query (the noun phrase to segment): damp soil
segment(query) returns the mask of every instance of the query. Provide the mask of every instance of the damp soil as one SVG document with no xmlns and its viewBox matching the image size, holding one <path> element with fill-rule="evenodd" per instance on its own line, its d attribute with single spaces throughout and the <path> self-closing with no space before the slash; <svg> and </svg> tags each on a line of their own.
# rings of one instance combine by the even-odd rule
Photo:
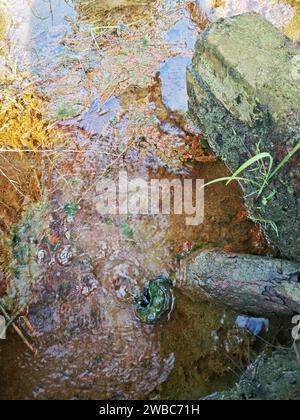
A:
<svg viewBox="0 0 300 420">
<path fill-rule="evenodd" d="M 40 206 L 31 208 L 15 228 L 14 258 L 10 265 L 14 270 L 6 291 L 11 298 L 9 305 L 12 314 L 25 304 L 27 313 L 19 319 L 20 326 L 38 353 L 34 357 L 10 327 L 7 339 L 0 344 L 0 399 L 192 399 L 231 387 L 242 369 L 257 356 L 261 343 L 235 327 L 235 313 L 206 299 L 197 300 L 182 294 L 174 283 L 176 306 L 169 319 L 151 326 L 136 320 L 131 296 L 158 275 L 171 276 L 181 259 L 196 249 L 209 248 L 263 255 L 271 252 L 258 227 L 247 218 L 239 185 L 218 185 L 205 191 L 205 220 L 200 226 L 187 226 L 184 215 L 103 215 L 101 211 L 103 187 L 119 180 L 120 171 L 125 171 L 130 179 L 161 180 L 185 179 L 210 181 L 228 174 L 225 166 L 212 155 L 202 134 L 194 131 L 185 117 L 186 103 L 185 69 L 192 58 L 194 43 L 201 29 L 188 1 L 153 1 L 145 8 L 130 2 L 104 2 L 99 10 L 91 15 L 93 1 L 66 2 L 61 0 L 38 1 L 14 0 L 5 5 L 10 23 L 8 58 L 15 60 L 21 70 L 30 73 L 33 83 L 47 98 L 47 117 L 64 136 L 64 143 L 56 145 L 55 152 L 42 156 L 44 172 L 41 177 L 44 213 L 37 216 Z M 268 340 L 275 342 L 283 321 L 275 319 Z M 32 294 L 23 286 L 29 275 Z M 40 220 L 45 220 L 30 227 L 30 220 Z M 25 259 L 20 260 L 19 249 Z"/>
</svg>

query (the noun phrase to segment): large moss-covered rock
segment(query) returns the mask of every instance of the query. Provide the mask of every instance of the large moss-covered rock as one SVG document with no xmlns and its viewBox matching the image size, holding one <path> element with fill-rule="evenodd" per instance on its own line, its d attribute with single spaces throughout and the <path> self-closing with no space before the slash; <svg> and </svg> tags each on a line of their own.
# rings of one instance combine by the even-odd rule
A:
<svg viewBox="0 0 300 420">
<path fill-rule="evenodd" d="M 295 355 L 292 351 L 276 351 L 270 356 L 266 355 L 260 356 L 254 364 L 252 364 L 242 376 L 240 382 L 231 390 L 227 392 L 213 394 L 205 399 L 209 400 L 266 400 L 270 401 L 279 400 L 300 400 L 300 368 Z"/>
<path fill-rule="evenodd" d="M 300 142 L 300 48 L 281 33 L 262 17 L 253 12 L 235 17 L 220 20 L 211 25 L 199 38 L 192 66 L 188 70 L 189 113 L 195 124 L 205 132 L 211 146 L 233 171 L 259 152 L 269 152 L 274 158 L 273 170 Z M 300 193 L 299 153 L 294 155 L 270 181 L 259 197 L 256 191 L 260 189 L 253 183 L 244 183 L 246 203 L 253 218 L 261 222 L 268 236 L 278 248 L 283 256 L 300 261 L 300 224 L 299 215 Z M 262 185 L 268 165 L 268 160 L 264 165 L 256 164 L 242 175 Z"/>
</svg>

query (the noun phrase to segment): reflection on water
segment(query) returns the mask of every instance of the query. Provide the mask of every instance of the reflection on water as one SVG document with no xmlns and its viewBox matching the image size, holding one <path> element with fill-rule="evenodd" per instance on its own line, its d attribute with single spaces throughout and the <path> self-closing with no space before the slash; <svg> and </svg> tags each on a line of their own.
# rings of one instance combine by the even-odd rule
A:
<svg viewBox="0 0 300 420">
<path fill-rule="evenodd" d="M 177 111 L 183 113 L 188 111 L 188 98 L 186 84 L 186 69 L 189 64 L 191 64 L 191 58 L 187 57 L 178 56 L 168 60 L 160 69 L 160 75 L 162 83 L 162 92 L 163 100 L 168 109 L 175 112 Z"/>
<path fill-rule="evenodd" d="M 78 127 L 85 131 L 91 135 L 95 135 L 103 132 L 106 127 L 115 116 L 117 112 L 120 112 L 120 105 L 118 99 L 114 97 L 112 97 L 104 103 L 103 107 L 97 98 L 93 100 L 90 109 L 79 116 L 78 117 L 65 120 L 62 124 L 68 126 L 73 126 Z"/>
<path fill-rule="evenodd" d="M 33 301 L 29 303 L 29 318 L 35 333 L 27 331 L 39 354 L 34 359 L 10 330 L 8 340 L 0 346 L 0 398 L 120 399 L 125 398 L 195 398 L 230 385 L 235 378 L 231 370 L 248 362 L 251 340 L 235 328 L 235 315 L 205 300 L 199 302 L 175 289 L 176 307 L 169 321 L 151 325 L 143 324 L 136 319 L 131 297 L 137 289 L 140 293 L 149 280 L 161 274 L 168 276 L 176 269 L 178 260 L 195 248 L 214 247 L 239 252 L 265 253 L 266 247 L 257 228 L 247 218 L 241 199 L 241 192 L 237 186 L 218 185 L 206 192 L 205 221 L 201 226 L 187 227 L 183 216 L 103 216 L 97 212 L 97 185 L 105 179 L 116 179 L 119 169 L 127 170 L 131 177 L 141 177 L 146 180 L 176 177 L 211 180 L 225 175 L 226 169 L 211 156 L 202 137 L 194 133 L 182 113 L 186 108 L 184 70 L 192 55 L 192 47 L 200 29 L 191 21 L 184 0 L 151 2 L 149 10 L 137 8 L 130 20 L 138 23 L 130 27 L 124 9 L 118 9 L 118 14 L 125 13 L 121 30 L 119 20 L 107 29 L 93 32 L 88 25 L 77 19 L 76 9 L 95 2 L 69 2 L 61 0 L 28 2 L 24 0 L 14 0 L 7 5 L 14 23 L 10 31 L 12 43 L 10 55 L 28 70 L 49 99 L 49 114 L 66 134 L 68 141 L 65 147 L 74 149 L 77 153 L 69 154 L 58 153 L 52 161 L 52 172 L 46 178 L 51 220 L 47 237 L 39 242 L 39 256 L 33 256 L 45 269 L 45 275 L 34 288 Z M 73 203 L 79 203 L 71 217 L 66 217 L 66 209 L 72 209 Z M 98 13 L 111 23 L 115 13 Z"/>
</svg>

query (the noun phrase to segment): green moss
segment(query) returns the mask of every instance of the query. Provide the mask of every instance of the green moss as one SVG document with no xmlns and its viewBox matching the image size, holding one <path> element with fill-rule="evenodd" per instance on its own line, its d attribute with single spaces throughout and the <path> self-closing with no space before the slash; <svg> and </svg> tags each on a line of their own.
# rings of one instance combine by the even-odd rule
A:
<svg viewBox="0 0 300 420">
<path fill-rule="evenodd" d="M 120 226 L 120 231 L 122 235 L 125 239 L 133 239 L 134 233 L 132 227 L 125 222 L 122 222 Z"/>
<path fill-rule="evenodd" d="M 22 220 L 12 228 L 12 238 L 8 245 L 10 249 L 11 259 L 9 268 L 10 268 L 11 279 L 9 285 L 7 293 L 6 301 L 8 308 L 18 308 L 32 301 L 32 297 L 34 294 L 34 289 L 42 278 L 44 273 L 44 269 L 40 261 L 40 245 L 49 225 L 49 216 L 48 203 L 44 201 L 30 206 L 23 216 Z"/>
<path fill-rule="evenodd" d="M 74 218 L 78 210 L 78 206 L 77 204 L 73 202 L 68 202 L 70 203 L 66 203 L 64 207 L 65 214 L 67 218 L 68 221 L 72 221 Z"/>
<path fill-rule="evenodd" d="M 295 300 L 300 302 L 300 294 L 299 285 L 298 283 L 284 282 L 282 285 L 283 291 L 283 295 L 286 295 L 286 298 L 289 299 Z"/>
</svg>

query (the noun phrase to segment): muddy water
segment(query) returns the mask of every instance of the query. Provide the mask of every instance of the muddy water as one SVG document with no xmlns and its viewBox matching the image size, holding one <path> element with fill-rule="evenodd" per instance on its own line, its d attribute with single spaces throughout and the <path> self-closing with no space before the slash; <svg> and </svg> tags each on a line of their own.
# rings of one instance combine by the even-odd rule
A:
<svg viewBox="0 0 300 420">
<path fill-rule="evenodd" d="M 132 304 L 132 294 L 142 290 L 148 280 L 162 274 L 168 276 L 177 268 L 178 260 L 197 248 L 215 247 L 233 252 L 267 253 L 267 248 L 257 228 L 247 218 L 238 186 L 225 187 L 221 184 L 205 192 L 205 219 L 203 225 L 186 227 L 185 217 L 176 215 L 140 216 L 100 215 L 101 188 L 104 182 L 118 180 L 120 170 L 127 171 L 129 178 L 156 179 L 202 179 L 209 181 L 227 173 L 225 167 L 211 155 L 201 134 L 193 132 L 182 112 L 186 109 L 186 88 L 182 81 L 186 66 L 193 54 L 193 44 L 199 32 L 185 7 L 186 1 L 152 2 L 146 10 L 138 7 L 134 15 L 126 9 L 102 9 L 94 19 L 79 12 L 90 2 L 36 1 L 15 0 L 6 6 L 11 17 L 11 54 L 22 67 L 30 71 L 36 84 L 48 97 L 48 111 L 58 128 L 65 133 L 66 143 L 44 161 L 52 167 L 43 177 L 49 225 L 35 242 L 38 252 L 30 256 L 37 270 L 44 274 L 32 286 L 32 296 L 27 301 L 31 329 L 20 318 L 20 325 L 38 352 L 34 358 L 13 331 L 8 330 L 8 339 L 0 346 L 0 398 L 67 399 L 196 398 L 231 385 L 239 371 L 250 359 L 257 346 L 248 336 L 234 327 L 235 314 L 206 300 L 199 302 L 181 294 L 175 284 L 176 306 L 169 321 L 147 326 L 136 319 Z M 14 278 L 13 285 L 21 290 L 20 280 Z M 25 232 L 30 239 L 30 226 Z"/>
</svg>

